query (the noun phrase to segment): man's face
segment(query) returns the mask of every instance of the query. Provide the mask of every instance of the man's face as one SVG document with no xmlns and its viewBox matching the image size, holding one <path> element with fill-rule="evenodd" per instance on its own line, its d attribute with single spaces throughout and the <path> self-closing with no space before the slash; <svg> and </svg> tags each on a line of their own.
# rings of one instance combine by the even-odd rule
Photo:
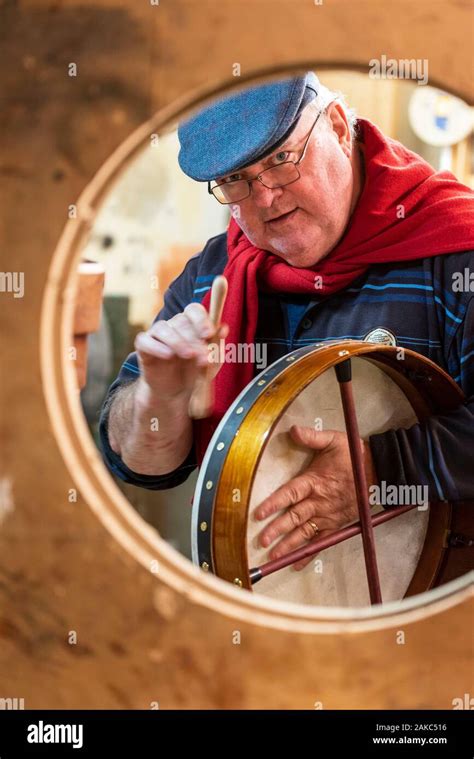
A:
<svg viewBox="0 0 474 759">
<path fill-rule="evenodd" d="M 356 150 L 352 151 L 349 127 L 343 109 L 339 104 L 331 103 L 327 110 L 327 116 L 321 115 L 311 135 L 303 161 L 298 165 L 300 179 L 283 187 L 272 189 L 266 188 L 258 181 L 252 182 L 250 197 L 230 206 L 232 214 L 250 241 L 256 246 L 280 256 L 291 265 L 297 267 L 310 267 L 325 257 L 335 246 L 343 234 L 360 192 L 359 158 Z M 304 110 L 290 137 L 269 156 L 236 174 L 221 177 L 216 181 L 255 177 L 259 172 L 288 160 L 297 161 L 302 153 L 305 140 L 318 113 L 314 104 L 310 104 Z"/>
</svg>

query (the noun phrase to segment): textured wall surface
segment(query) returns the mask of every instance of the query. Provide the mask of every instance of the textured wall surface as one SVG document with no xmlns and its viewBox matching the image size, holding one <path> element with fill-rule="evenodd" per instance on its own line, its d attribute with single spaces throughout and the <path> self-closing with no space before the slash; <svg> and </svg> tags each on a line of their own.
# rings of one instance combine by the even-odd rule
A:
<svg viewBox="0 0 474 759">
<path fill-rule="evenodd" d="M 231 65 L 240 63 L 243 77 L 285 66 L 343 63 L 363 69 L 371 57 L 428 58 L 431 81 L 473 102 L 470 2 L 352 2 L 336 0 L 317 5 L 307 0 L 161 0 L 158 6 L 132 0 L 33 1 L 1 5 L 0 71 L 3 80 L 1 160 L 2 270 L 25 273 L 24 298 L 2 291 L 2 446 L 0 492 L 0 698 L 25 698 L 25 708 L 147 708 L 157 700 L 162 708 L 312 708 L 319 701 L 327 708 L 451 707 L 452 700 L 470 691 L 472 602 L 467 590 L 413 612 L 400 613 L 379 623 L 335 623 L 331 626 L 258 608 L 211 577 L 201 581 L 197 572 L 139 526 L 124 501 L 107 511 L 105 502 L 119 496 L 94 454 L 92 444 L 66 466 L 67 438 L 76 435 L 71 424 L 58 442 L 41 384 L 50 376 L 40 365 L 41 306 L 53 254 L 67 219 L 68 209 L 116 147 L 157 110 L 179 98 L 234 82 Z M 42 345 L 52 367 L 59 367 L 58 345 Z M 152 544 L 158 561 L 158 571 L 147 569 Z M 61 408 L 49 409 L 61 419 L 68 404 L 65 389 Z M 126 551 L 127 531 L 142 531 Z M 91 467 L 94 486 L 78 471 Z M 70 63 L 77 65 L 77 77 L 67 75 Z M 405 633 L 405 645 L 396 643 L 399 630 Z"/>
</svg>

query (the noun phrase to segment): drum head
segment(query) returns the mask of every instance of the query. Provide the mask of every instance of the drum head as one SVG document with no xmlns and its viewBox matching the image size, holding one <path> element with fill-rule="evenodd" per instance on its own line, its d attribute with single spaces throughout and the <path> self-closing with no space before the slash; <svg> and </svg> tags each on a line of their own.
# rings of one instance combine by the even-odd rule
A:
<svg viewBox="0 0 474 759">
<path fill-rule="evenodd" d="M 300 393 L 287 409 L 269 436 L 264 447 L 252 488 L 247 529 L 249 567 L 259 566 L 269 560 L 269 549 L 262 549 L 256 541 L 266 522 L 273 521 L 275 514 L 265 522 L 253 519 L 253 511 L 268 495 L 307 467 L 314 454 L 294 444 L 289 435 L 291 424 L 298 424 L 320 429 L 345 431 L 345 426 L 339 388 L 334 369 L 330 368 L 318 377 Z M 280 570 L 258 582 L 253 591 L 276 599 L 320 606 L 361 606 L 370 604 L 361 537 L 358 535 L 320 553 L 300 572 L 290 567 Z M 415 571 L 424 543 L 428 522 L 428 508 L 420 508 L 409 512 L 374 529 L 383 602 L 401 599 L 405 594 Z M 418 421 L 414 410 L 399 386 L 380 368 L 365 358 L 352 358 L 353 388 L 360 434 L 364 438 L 393 429 L 410 427 Z M 384 509 L 379 506 L 373 506 L 373 514 Z"/>
<path fill-rule="evenodd" d="M 309 605 L 358 607 L 370 604 L 361 535 L 356 536 L 329 548 L 313 558 L 303 571 L 296 572 L 292 566 L 275 571 L 257 582 L 258 568 L 270 561 L 270 549 L 260 547 L 256 541 L 266 523 L 254 519 L 255 508 L 278 488 L 305 470 L 315 453 L 293 442 L 288 430 L 295 423 L 315 429 L 345 431 L 343 408 L 334 366 L 350 357 L 352 369 L 352 386 L 360 436 L 365 439 L 392 429 L 408 428 L 436 413 L 446 413 L 458 407 L 464 397 L 455 382 L 434 363 L 410 350 L 355 341 L 345 340 L 307 346 L 281 358 L 252 380 L 230 406 L 216 430 L 201 465 L 194 498 L 192 525 L 193 560 L 205 571 L 209 571 L 239 587 L 279 600 Z M 445 538 L 451 524 L 451 508 L 448 502 L 437 502 L 431 509 L 423 502 L 424 492 L 413 492 L 414 486 L 397 489 L 392 506 L 409 505 L 414 502 L 422 505 L 374 527 L 374 532 L 383 602 L 395 601 L 427 590 L 438 583 L 450 554 Z M 373 514 L 384 511 L 383 504 L 377 504 L 378 494 L 369 493 Z M 392 483 L 379 483 L 385 495 Z"/>
</svg>

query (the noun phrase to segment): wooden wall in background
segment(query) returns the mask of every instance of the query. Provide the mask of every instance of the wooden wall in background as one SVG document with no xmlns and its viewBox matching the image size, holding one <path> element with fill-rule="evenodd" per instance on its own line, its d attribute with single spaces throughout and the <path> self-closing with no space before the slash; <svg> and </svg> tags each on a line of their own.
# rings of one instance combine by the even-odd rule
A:
<svg viewBox="0 0 474 759">
<path fill-rule="evenodd" d="M 253 0 L 178 0 L 153 6 L 128 0 L 68 0 L 64 3 L 29 0 L 21 4 L 4 4 L 0 12 L 3 37 L 0 64 L 3 79 L 2 194 L 2 269 L 25 272 L 25 296 L 21 300 L 2 292 L 2 341 L 9 368 L 2 376 L 4 435 L 0 497 L 0 697 L 24 697 L 26 708 L 147 708 L 157 700 L 162 708 L 313 708 L 316 701 L 328 708 L 451 708 L 452 699 L 472 690 L 470 675 L 472 604 L 464 592 L 445 605 L 437 602 L 425 612 L 399 614 L 370 629 L 357 623 L 324 626 L 248 606 L 237 591 L 200 577 L 162 546 L 157 546 L 160 571 L 153 574 L 131 556 L 97 517 L 96 504 L 79 492 L 76 500 L 70 500 L 77 483 L 67 467 L 44 401 L 39 350 L 41 305 L 53 252 L 67 219 L 68 210 L 111 152 L 150 114 L 187 93 L 233 82 L 232 65 L 240 61 L 243 77 L 287 65 L 320 66 L 341 62 L 363 68 L 369 59 L 384 52 L 398 58 L 429 58 L 432 81 L 472 101 L 471 4 L 467 2 L 349 2 L 338 0 L 318 5 L 309 2 Z M 407 645 L 396 645 L 396 633 L 402 623 Z M 231 643 L 235 628 L 241 632 L 241 646 Z M 67 76 L 70 63 L 77 65 L 77 77 Z M 77 644 L 70 645 L 70 632 L 77 633 Z"/>
</svg>

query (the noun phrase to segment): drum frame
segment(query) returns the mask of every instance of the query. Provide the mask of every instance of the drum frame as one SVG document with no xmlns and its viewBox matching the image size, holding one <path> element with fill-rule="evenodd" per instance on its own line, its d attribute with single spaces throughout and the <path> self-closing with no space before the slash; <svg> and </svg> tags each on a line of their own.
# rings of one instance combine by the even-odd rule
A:
<svg viewBox="0 0 474 759">
<path fill-rule="evenodd" d="M 252 585 L 249 573 L 246 536 L 249 504 L 254 480 L 265 440 L 293 400 L 315 379 L 325 371 L 350 358 L 361 357 L 382 369 L 403 391 L 421 422 L 434 413 L 448 412 L 461 404 L 464 398 L 462 391 L 452 378 L 433 362 L 409 349 L 351 340 L 342 340 L 303 347 L 277 360 L 242 391 L 214 434 L 203 462 L 196 490 L 193 518 L 193 560 L 205 571 L 210 571 L 235 585 L 250 590 Z M 449 531 L 452 513 L 450 503 L 439 501 L 430 511 L 427 533 L 418 565 L 405 596 L 423 592 L 434 586 L 447 549 L 446 536 Z"/>
</svg>

